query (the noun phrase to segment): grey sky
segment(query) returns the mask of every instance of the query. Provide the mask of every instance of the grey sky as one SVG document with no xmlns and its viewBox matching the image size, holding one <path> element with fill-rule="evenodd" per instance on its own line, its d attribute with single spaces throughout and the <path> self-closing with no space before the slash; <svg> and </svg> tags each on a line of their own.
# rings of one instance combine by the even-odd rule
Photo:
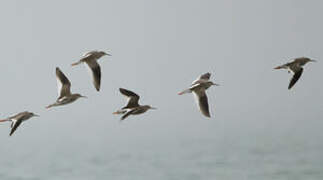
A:
<svg viewBox="0 0 323 180">
<path fill-rule="evenodd" d="M 177 139 L 197 139 L 214 138 L 221 139 L 219 145 L 226 147 L 225 143 L 261 142 L 263 139 L 292 138 L 296 141 L 318 143 L 316 140 L 323 137 L 321 131 L 323 114 L 322 110 L 323 86 L 321 82 L 321 72 L 323 60 L 322 42 L 323 22 L 322 2 L 318 1 L 287 0 L 283 1 L 230 1 L 226 0 L 212 1 L 118 1 L 42 1 L 0 1 L 0 47 L 2 56 L 0 61 L 1 103 L 1 117 L 6 117 L 12 114 L 26 110 L 33 111 L 41 116 L 23 124 L 12 138 L 8 138 L 8 125 L 0 125 L 1 153 L 13 152 L 10 158 L 18 159 L 30 153 L 42 154 L 38 158 L 52 155 L 57 152 L 73 153 L 81 147 L 86 151 L 100 153 L 100 149 L 107 150 L 112 153 L 136 148 L 143 149 L 158 145 L 166 147 L 181 142 Z M 211 72 L 213 80 L 222 86 L 209 88 L 208 93 L 212 119 L 204 118 L 198 110 L 191 95 L 179 96 L 176 93 L 188 87 L 195 78 L 205 72 Z M 112 112 L 123 106 L 126 100 L 118 91 L 119 87 L 127 88 L 141 95 L 141 103 L 154 105 L 158 110 L 148 112 L 140 116 L 134 116 L 121 123 L 118 116 L 113 116 Z M 92 84 L 92 79 L 84 66 L 70 67 L 84 52 L 95 49 L 108 51 L 113 56 L 101 58 L 102 78 L 101 92 L 97 93 Z M 56 65 L 60 67 L 72 83 L 72 91 L 89 97 L 67 106 L 46 110 L 45 106 L 55 101 L 57 97 L 55 70 Z M 273 67 L 287 62 L 298 56 L 307 56 L 320 62 L 306 65 L 304 73 L 300 80 L 291 91 L 287 90 L 290 75 L 285 71 L 274 71 Z"/>
</svg>

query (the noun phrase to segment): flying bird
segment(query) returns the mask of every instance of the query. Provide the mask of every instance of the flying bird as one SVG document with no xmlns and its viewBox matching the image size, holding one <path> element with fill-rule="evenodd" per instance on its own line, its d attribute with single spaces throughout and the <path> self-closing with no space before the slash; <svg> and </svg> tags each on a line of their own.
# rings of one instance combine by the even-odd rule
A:
<svg viewBox="0 0 323 180">
<path fill-rule="evenodd" d="M 75 66 L 82 63 L 86 63 L 91 70 L 92 71 L 93 83 L 97 91 L 101 90 L 100 89 L 101 79 L 101 70 L 100 66 L 97 61 L 97 60 L 106 55 L 111 56 L 111 55 L 103 51 L 92 51 L 85 53 L 82 57 L 78 62 L 72 64 L 72 66 Z"/>
<path fill-rule="evenodd" d="M 294 59 L 294 61 L 290 62 L 280 66 L 275 67 L 274 69 L 287 69 L 289 73 L 292 73 L 293 75 L 291 79 L 289 84 L 288 89 L 290 89 L 294 86 L 301 76 L 303 72 L 303 67 L 306 63 L 311 62 L 316 62 L 316 60 L 313 60 L 309 58 L 305 57 L 302 57 Z"/>
<path fill-rule="evenodd" d="M 122 108 L 122 109 L 115 112 L 112 114 L 123 114 L 122 118 L 121 116 L 121 120 L 127 119 L 126 118 L 130 115 L 136 115 L 144 113 L 150 109 L 157 109 L 148 105 L 139 105 L 138 101 L 139 103 L 140 96 L 133 92 L 129 90 L 123 88 L 119 88 L 120 93 L 124 95 L 128 98 L 128 101 L 125 107 Z"/>
<path fill-rule="evenodd" d="M 55 106 L 59 106 L 71 103 L 78 99 L 79 98 L 84 97 L 82 98 L 86 98 L 86 96 L 83 96 L 79 94 L 72 94 L 70 88 L 71 88 L 71 84 L 69 80 L 68 79 L 58 67 L 56 67 L 56 74 L 58 90 L 58 94 L 59 96 L 55 103 L 51 104 L 46 107 L 47 109 Z"/>
<path fill-rule="evenodd" d="M 11 122 L 11 131 L 9 135 L 12 136 L 12 135 L 21 124 L 23 122 L 31 118 L 32 117 L 37 116 L 37 117 L 39 116 L 31 112 L 25 111 L 26 112 L 22 112 L 15 115 L 7 118 L 5 119 L 0 120 L 0 122 L 12 121 Z"/>
<path fill-rule="evenodd" d="M 218 86 L 218 84 L 214 83 L 211 81 L 209 81 L 211 75 L 210 73 L 206 73 L 202 75 L 194 81 L 192 82 L 191 86 L 187 89 L 178 93 L 178 95 L 182 95 L 188 93 L 193 93 L 196 99 L 196 101 L 200 110 L 204 116 L 208 117 L 212 117 L 210 116 L 208 100 L 207 96 L 205 92 L 208 88 L 214 85 Z"/>
</svg>

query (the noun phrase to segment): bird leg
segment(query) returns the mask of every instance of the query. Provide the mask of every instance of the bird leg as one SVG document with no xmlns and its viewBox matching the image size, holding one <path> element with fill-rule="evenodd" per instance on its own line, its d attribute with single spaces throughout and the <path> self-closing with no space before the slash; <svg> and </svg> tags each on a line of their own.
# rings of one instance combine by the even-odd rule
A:
<svg viewBox="0 0 323 180">
<path fill-rule="evenodd" d="M 71 66 L 75 66 L 82 63 L 83 62 L 79 61 L 78 62 L 71 64 Z"/>
<path fill-rule="evenodd" d="M 191 90 L 190 89 L 186 89 L 186 90 L 179 92 L 178 95 L 182 95 L 187 93 L 191 93 Z"/>
<path fill-rule="evenodd" d="M 8 119 L 4 119 L 0 120 L 0 122 L 2 122 L 11 121 Z"/>
</svg>

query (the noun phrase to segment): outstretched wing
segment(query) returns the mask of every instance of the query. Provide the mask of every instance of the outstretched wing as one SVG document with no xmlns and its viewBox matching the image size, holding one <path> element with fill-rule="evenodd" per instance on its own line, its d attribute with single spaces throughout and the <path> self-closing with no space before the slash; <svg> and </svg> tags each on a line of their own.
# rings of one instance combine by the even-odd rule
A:
<svg viewBox="0 0 323 180">
<path fill-rule="evenodd" d="M 209 107 L 208 103 L 208 99 L 206 95 L 205 90 L 200 90 L 198 91 L 194 91 L 194 94 L 199 108 L 203 115 L 207 116 L 205 117 L 210 117 Z"/>
<path fill-rule="evenodd" d="M 97 52 L 98 51 L 95 50 L 86 52 L 82 55 L 82 59 L 86 58 L 93 55 L 93 54 Z"/>
<path fill-rule="evenodd" d="M 291 79 L 289 84 L 288 89 L 290 89 L 294 86 L 301 76 L 303 72 L 303 68 L 299 68 L 299 70 L 295 72 L 294 73 L 293 77 Z"/>
<path fill-rule="evenodd" d="M 12 122 L 14 123 L 10 126 L 13 127 L 11 129 L 10 136 L 12 136 L 12 135 L 20 125 L 22 122 L 22 120 L 17 120 Z"/>
<path fill-rule="evenodd" d="M 140 96 L 133 92 L 129 90 L 123 88 L 119 88 L 119 89 L 121 93 L 122 94 L 126 96 L 127 96 L 128 100 L 127 105 L 123 108 L 129 108 L 138 107 L 139 105 L 138 103 Z"/>
<path fill-rule="evenodd" d="M 125 119 L 135 111 L 137 109 L 133 109 L 127 112 L 127 113 L 122 116 L 120 120 L 124 120 Z"/>
<path fill-rule="evenodd" d="M 198 77 L 197 79 L 192 82 L 192 85 L 197 84 L 199 83 L 208 81 L 210 79 L 211 73 L 208 72 L 208 73 L 203 74 Z"/>
<path fill-rule="evenodd" d="M 92 61 L 86 61 L 87 65 L 88 65 L 92 72 L 93 83 L 97 91 L 101 90 L 100 89 L 101 75 L 101 69 L 99 65 L 96 60 Z"/>
<path fill-rule="evenodd" d="M 56 76 L 57 80 L 58 92 L 59 98 L 63 97 L 64 96 L 69 95 L 71 94 L 70 90 L 71 84 L 67 77 L 64 74 L 57 66 L 56 68 Z"/>
<path fill-rule="evenodd" d="M 199 79 L 209 80 L 211 75 L 211 73 L 207 72 L 209 73 L 202 74 Z"/>
</svg>

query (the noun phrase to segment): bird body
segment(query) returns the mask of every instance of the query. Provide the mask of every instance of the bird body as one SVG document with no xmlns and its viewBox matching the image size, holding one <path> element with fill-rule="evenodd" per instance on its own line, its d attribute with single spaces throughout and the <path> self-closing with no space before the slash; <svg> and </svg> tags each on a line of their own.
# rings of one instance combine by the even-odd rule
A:
<svg viewBox="0 0 323 180">
<path fill-rule="evenodd" d="M 85 97 L 86 96 L 82 96 L 79 94 L 72 94 L 68 96 L 64 96 L 60 98 L 58 98 L 56 102 L 48 106 L 47 107 L 47 108 L 51 108 L 51 107 L 64 105 L 69 104 L 75 101 L 79 98 L 81 97 Z"/>
<path fill-rule="evenodd" d="M 23 122 L 31 118 L 32 117 L 37 116 L 39 116 L 31 112 L 25 111 L 20 113 L 19 113 L 15 115 L 2 120 L 0 120 L 0 122 L 12 121 L 11 122 L 11 131 L 9 135 L 12 136 L 12 135 L 21 124 Z"/>
<path fill-rule="evenodd" d="M 289 84 L 288 89 L 290 89 L 294 86 L 301 76 L 303 72 L 303 66 L 309 62 L 316 62 L 316 60 L 313 60 L 309 58 L 305 57 L 302 57 L 294 59 L 294 61 L 284 64 L 280 66 L 275 67 L 274 69 L 287 69 L 289 73 L 292 73 L 293 75 L 291 79 Z"/>
<path fill-rule="evenodd" d="M 138 101 L 139 103 L 140 96 L 135 93 L 131 91 L 126 89 L 120 88 L 119 91 L 128 98 L 128 101 L 126 105 L 122 109 L 115 112 L 112 114 L 123 114 L 123 116 L 121 118 L 122 121 L 130 115 L 136 115 L 144 113 L 150 109 L 157 109 L 148 105 L 139 105 Z"/>
<path fill-rule="evenodd" d="M 91 70 L 92 71 L 93 83 L 97 91 L 101 90 L 100 89 L 101 79 L 101 70 L 100 66 L 97 61 L 97 60 L 106 55 L 111 56 L 111 55 L 103 51 L 92 51 L 85 53 L 82 57 L 78 62 L 72 64 L 72 66 L 75 66 L 82 63 L 86 63 Z"/>
<path fill-rule="evenodd" d="M 83 96 L 77 93 L 76 94 L 72 94 L 70 88 L 71 88 L 71 84 L 67 77 L 65 76 L 61 70 L 57 67 L 56 70 L 56 74 L 58 89 L 58 94 L 59 96 L 55 103 L 52 104 L 47 106 L 46 108 L 49 108 L 57 106 L 65 105 L 73 102 L 82 97 L 86 98 L 86 96 Z"/>
<path fill-rule="evenodd" d="M 207 117 L 211 117 L 210 114 L 209 110 L 208 99 L 206 94 L 205 91 L 209 88 L 214 85 L 219 85 L 217 84 L 216 84 L 211 81 L 209 81 L 209 79 L 211 75 L 210 73 L 206 73 L 202 75 L 199 78 L 194 81 L 193 82 L 189 88 L 177 94 L 182 95 L 188 93 L 193 93 L 197 102 L 199 108 L 203 115 L 204 115 Z"/>
</svg>

